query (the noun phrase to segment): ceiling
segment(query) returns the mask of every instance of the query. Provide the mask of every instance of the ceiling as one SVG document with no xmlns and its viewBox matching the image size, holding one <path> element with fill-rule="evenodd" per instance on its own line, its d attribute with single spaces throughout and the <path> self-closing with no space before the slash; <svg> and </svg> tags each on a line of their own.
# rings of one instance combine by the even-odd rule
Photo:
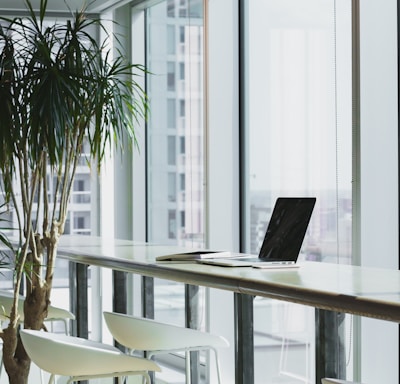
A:
<svg viewBox="0 0 400 384">
<path fill-rule="evenodd" d="M 123 4 L 128 2 L 128 0 L 82 0 L 48 0 L 47 9 L 48 12 L 68 12 L 70 8 L 70 10 L 74 11 L 78 9 L 81 9 L 84 4 L 88 4 L 87 11 L 97 13 L 105 9 L 110 8 L 118 4 Z M 2 12 L 8 12 L 6 13 L 19 12 L 24 11 L 26 8 L 24 0 L 0 0 L 0 17 Z M 40 0 L 30 0 L 34 8 L 39 8 Z"/>
</svg>

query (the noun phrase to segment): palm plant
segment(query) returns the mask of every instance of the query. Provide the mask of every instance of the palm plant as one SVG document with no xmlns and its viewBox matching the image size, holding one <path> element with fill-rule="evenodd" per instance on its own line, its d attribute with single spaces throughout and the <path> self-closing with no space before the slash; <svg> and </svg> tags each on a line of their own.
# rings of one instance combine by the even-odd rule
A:
<svg viewBox="0 0 400 384">
<path fill-rule="evenodd" d="M 11 384 L 27 383 L 30 361 L 21 345 L 18 336 L 17 297 L 24 277 L 25 283 L 24 328 L 41 329 L 49 305 L 59 238 L 63 234 L 66 221 L 68 204 L 76 169 L 83 152 L 84 143 L 89 147 L 88 164 L 94 163 L 98 169 L 104 160 L 106 149 L 111 143 L 122 143 L 122 138 L 128 138 L 130 143 L 136 143 L 134 126 L 138 118 L 145 118 L 147 106 L 145 95 L 139 84 L 135 81 L 135 76 L 143 74 L 144 67 L 126 62 L 120 54 L 113 60 L 111 51 L 106 49 L 107 41 L 100 44 L 92 36 L 92 28 L 103 28 L 101 21 L 87 17 L 85 9 L 71 13 L 71 19 L 65 23 L 54 22 L 51 26 L 45 23 L 47 0 L 41 0 L 38 15 L 34 10 L 30 0 L 25 0 L 27 16 L 23 18 L 1 18 L 0 40 L 0 166 L 2 191 L 7 204 L 13 207 L 19 228 L 18 246 L 14 254 L 14 303 L 8 326 L 0 331 L 0 336 L 3 340 L 3 360 Z M 56 179 L 55 190 L 49 191 L 49 178 Z M 55 198 L 50 201 L 51 193 Z"/>
</svg>

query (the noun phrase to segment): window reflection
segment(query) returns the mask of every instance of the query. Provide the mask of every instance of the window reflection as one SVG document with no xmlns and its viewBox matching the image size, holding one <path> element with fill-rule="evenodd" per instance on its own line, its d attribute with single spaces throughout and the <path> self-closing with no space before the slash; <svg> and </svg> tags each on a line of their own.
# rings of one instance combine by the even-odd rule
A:
<svg viewBox="0 0 400 384">
<path fill-rule="evenodd" d="M 351 255 L 351 136 L 352 132 L 351 107 L 351 57 L 350 2 L 309 0 L 295 1 L 256 0 L 247 2 L 246 29 L 248 54 L 246 58 L 246 129 L 248 133 L 247 151 L 249 155 L 248 168 L 248 200 L 250 227 L 250 252 L 258 253 L 260 238 L 264 233 L 271 210 L 277 197 L 281 195 L 296 195 L 317 196 L 317 203 L 304 244 L 301 257 L 308 259 L 349 263 Z"/>
<path fill-rule="evenodd" d="M 317 201 L 299 260 L 325 261 L 351 263 L 351 240 L 352 198 L 351 169 L 352 165 L 351 142 L 352 138 L 351 99 L 351 43 L 350 0 L 247 0 L 245 16 L 245 125 L 247 169 L 246 183 L 247 251 L 258 253 L 277 196 L 316 196 Z M 255 382 L 314 382 L 313 349 L 313 309 L 260 298 L 254 300 L 255 357 Z"/>
<path fill-rule="evenodd" d="M 147 67 L 152 74 L 149 78 L 147 91 L 149 95 L 151 114 L 148 127 L 149 171 L 149 190 L 151 194 L 149 201 L 149 240 L 160 243 L 199 247 L 204 244 L 203 179 L 203 45 L 203 25 L 201 1 L 171 0 L 157 4 L 147 10 L 147 28 L 148 34 L 147 57 Z"/>
<path fill-rule="evenodd" d="M 148 240 L 155 243 L 176 245 L 196 248 L 204 246 L 204 201 L 203 180 L 204 176 L 203 163 L 203 32 L 202 1 L 192 0 L 169 0 L 147 8 L 147 67 L 150 73 L 147 83 L 151 114 L 148 123 L 147 135 L 148 171 Z M 185 326 L 184 285 L 164 280 L 154 279 L 155 318 L 161 321 Z M 203 310 L 199 327 L 205 329 L 204 312 Z M 199 296 L 204 297 L 204 289 L 200 289 Z M 202 307 L 205 300 L 200 300 Z"/>
</svg>

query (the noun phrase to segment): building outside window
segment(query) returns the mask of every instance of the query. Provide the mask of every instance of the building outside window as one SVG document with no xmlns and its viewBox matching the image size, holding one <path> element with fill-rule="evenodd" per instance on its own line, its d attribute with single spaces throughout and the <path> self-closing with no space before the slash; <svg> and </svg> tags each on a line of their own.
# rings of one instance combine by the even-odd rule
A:
<svg viewBox="0 0 400 384">
<path fill-rule="evenodd" d="M 202 1 L 194 0 L 167 0 L 146 9 L 147 57 L 147 68 L 151 74 L 148 79 L 146 92 L 149 96 L 151 112 L 147 129 L 147 158 L 148 202 L 147 213 L 149 242 L 197 248 L 205 246 L 204 225 L 204 141 L 203 106 L 204 102 L 203 85 L 204 48 L 202 43 L 204 33 L 202 9 Z M 156 279 L 154 283 L 155 319 L 185 326 L 184 288 L 182 284 Z M 205 328 L 204 318 L 200 327 Z M 202 288 L 200 295 L 205 296 Z M 168 188 L 164 187 L 168 179 Z M 179 361 L 182 370 L 184 365 Z M 191 10 L 194 5 L 196 10 Z"/>
<path fill-rule="evenodd" d="M 244 19 L 245 71 L 244 81 L 245 97 L 245 123 L 244 129 L 246 159 L 244 185 L 246 192 L 246 251 L 257 254 L 264 236 L 275 200 L 279 196 L 307 195 L 317 197 L 317 203 L 300 259 L 351 262 L 351 151 L 351 87 L 348 76 L 351 66 L 348 49 L 349 35 L 334 35 L 339 28 L 349 34 L 348 8 L 340 8 L 339 26 L 335 26 L 334 2 L 307 1 L 299 3 L 260 0 L 246 2 Z M 187 18 L 182 10 L 183 3 L 169 1 L 147 9 L 148 51 L 148 69 L 153 74 L 148 91 L 152 113 L 148 128 L 149 224 L 149 241 L 161 242 L 189 246 L 204 246 L 204 180 L 203 69 L 203 21 L 201 17 Z M 280 374 L 311 380 L 314 369 L 312 352 L 313 328 L 307 328 L 311 314 L 305 309 L 257 298 L 254 302 L 256 335 L 256 378 L 265 353 L 274 354 Z M 175 199 L 171 197 L 172 187 L 163 188 L 163 175 L 167 175 L 171 185 L 173 172 L 179 182 Z M 166 285 L 171 286 L 170 282 L 156 282 L 156 301 L 163 301 Z M 167 116 L 175 116 L 175 105 L 178 106 L 176 125 L 171 124 L 171 118 L 165 119 L 162 114 L 167 108 Z M 165 319 L 176 316 L 171 309 L 169 316 L 164 310 L 155 314 Z M 162 46 L 168 46 L 168 55 L 161 56 Z M 163 215 L 167 215 L 165 230 L 160 224 Z M 295 312 L 298 324 L 288 323 Z M 178 161 L 180 149 L 184 148 L 185 156 Z M 177 38 L 175 50 L 171 41 L 163 40 Z M 175 19 L 172 14 L 172 9 L 180 9 Z M 176 37 L 171 31 L 173 25 L 179 32 Z M 177 79 L 185 85 L 174 87 Z M 341 106 L 336 105 L 339 98 L 343 100 Z M 336 117 L 340 106 L 340 120 Z M 188 2 L 189 7 L 199 2 Z M 288 361 L 279 365 L 279 359 Z M 183 324 L 183 316 L 177 323 Z"/>
<path fill-rule="evenodd" d="M 198 1 L 182 2 L 178 0 L 160 3 L 147 9 L 147 31 L 148 37 L 147 64 L 150 75 L 149 87 L 147 90 L 150 100 L 151 115 L 148 123 L 148 139 L 149 213 L 149 241 L 168 241 L 173 238 L 173 244 L 189 246 L 204 246 L 204 193 L 203 184 L 204 174 L 203 165 L 204 159 L 203 148 L 204 144 L 203 107 L 203 46 L 196 43 L 203 38 L 203 21 L 201 12 L 197 9 L 194 13 L 197 17 L 190 18 L 180 12 L 175 18 L 172 9 L 190 9 L 193 3 L 198 7 Z M 166 236 L 168 226 L 159 227 L 160 215 L 169 215 L 173 209 L 185 212 L 185 225 L 179 224 L 177 237 Z M 179 182 L 179 189 L 173 187 L 172 173 Z M 163 175 L 168 175 L 170 188 L 166 190 Z M 169 47 L 167 55 L 160 54 L 165 46 Z M 183 86 L 176 87 L 177 78 Z M 190 200 L 184 197 L 189 195 L 193 197 Z M 175 30 L 179 30 L 179 34 L 171 33 Z M 175 190 L 176 196 L 170 194 Z M 178 106 L 178 113 L 174 110 Z"/>
</svg>

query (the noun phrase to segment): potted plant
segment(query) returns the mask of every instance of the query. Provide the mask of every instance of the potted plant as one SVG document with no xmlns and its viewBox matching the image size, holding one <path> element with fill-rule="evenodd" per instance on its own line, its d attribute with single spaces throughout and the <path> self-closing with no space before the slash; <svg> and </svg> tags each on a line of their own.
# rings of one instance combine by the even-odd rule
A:
<svg viewBox="0 0 400 384">
<path fill-rule="evenodd" d="M 24 277 L 24 328 L 42 329 L 50 301 L 58 242 L 64 231 L 69 200 L 76 169 L 85 145 L 89 148 L 87 162 L 99 168 L 104 159 L 106 148 L 113 142 L 122 144 L 122 138 L 128 138 L 130 143 L 135 143 L 134 123 L 146 116 L 147 104 L 145 93 L 135 80 L 135 76 L 144 74 L 144 67 L 127 62 L 122 55 L 113 55 L 107 48 L 107 41 L 100 43 L 93 38 L 91 28 L 103 28 L 101 21 L 87 16 L 85 9 L 72 12 L 70 21 L 46 24 L 47 0 L 41 0 L 39 12 L 35 12 L 30 0 L 25 0 L 27 16 L 10 19 L 1 17 L 0 36 L 0 183 L 5 201 L 16 216 L 19 229 L 19 246 L 14 255 L 14 304 L 10 314 L 9 324 L 1 331 L 0 336 L 3 340 L 3 361 L 11 384 L 27 383 L 30 361 L 23 348 L 18 337 L 18 295 Z M 50 201 L 49 180 L 51 176 L 55 181 L 54 200 Z"/>
</svg>

